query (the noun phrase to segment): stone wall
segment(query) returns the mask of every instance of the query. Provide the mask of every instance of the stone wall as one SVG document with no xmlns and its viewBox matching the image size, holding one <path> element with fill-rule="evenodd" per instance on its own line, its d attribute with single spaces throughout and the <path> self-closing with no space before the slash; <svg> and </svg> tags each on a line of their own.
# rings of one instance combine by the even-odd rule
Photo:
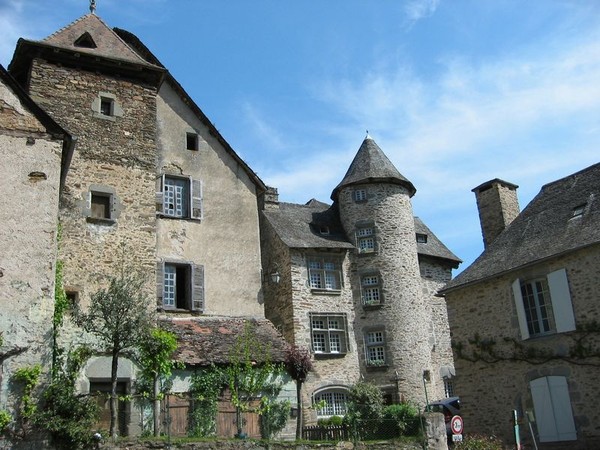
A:
<svg viewBox="0 0 600 450">
<path fill-rule="evenodd" d="M 542 364 L 531 364 L 526 361 L 500 361 L 496 363 L 472 362 L 460 358 L 455 354 L 456 374 L 455 386 L 461 397 L 461 409 L 465 422 L 466 432 L 497 434 L 509 443 L 512 438 L 511 413 L 516 409 L 521 417 L 534 409 L 528 383 L 535 378 L 554 375 L 566 376 L 578 440 L 568 443 L 569 448 L 595 448 L 600 440 L 600 432 L 597 425 L 600 421 L 600 413 L 594 401 L 597 391 L 597 367 L 594 363 L 595 358 L 570 362 L 558 359 L 552 359 Z M 530 267 L 461 289 L 447 293 L 448 313 L 453 343 L 466 345 L 477 333 L 482 339 L 493 338 L 497 343 L 498 350 L 508 350 L 504 338 L 514 339 L 535 351 L 558 352 L 565 355 L 581 334 L 568 333 L 556 334 L 521 341 L 517 316 L 511 285 L 516 278 L 531 279 L 565 267 L 577 326 L 594 321 L 600 321 L 600 306 L 597 300 L 597 294 L 600 290 L 600 246 L 596 245 Z M 597 333 L 592 333 L 586 340 L 596 349 L 600 348 L 600 339 Z M 526 442 L 533 443 L 527 426 L 521 426 L 521 432 Z"/>
<path fill-rule="evenodd" d="M 422 293 L 421 279 L 418 265 L 416 237 L 412 207 L 407 189 L 397 184 L 372 183 L 342 188 L 339 194 L 339 206 L 341 220 L 347 235 L 353 239 L 359 224 L 370 222 L 375 230 L 377 246 L 374 253 L 352 254 L 356 283 L 361 272 L 377 271 L 381 278 L 384 302 L 379 308 L 361 311 L 356 327 L 358 344 L 363 346 L 365 334 L 371 330 L 384 328 L 386 343 L 386 365 L 381 367 L 365 368 L 365 379 L 398 393 L 398 400 L 409 400 L 424 404 L 423 373 L 431 370 L 429 335 L 429 320 Z M 367 190 L 367 201 L 356 202 L 353 195 L 355 188 Z"/>
</svg>

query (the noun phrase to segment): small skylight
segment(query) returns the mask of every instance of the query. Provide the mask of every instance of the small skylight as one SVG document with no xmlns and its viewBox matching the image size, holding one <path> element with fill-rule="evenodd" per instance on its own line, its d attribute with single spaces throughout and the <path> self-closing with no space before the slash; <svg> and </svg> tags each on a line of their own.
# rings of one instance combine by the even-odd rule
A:
<svg viewBox="0 0 600 450">
<path fill-rule="evenodd" d="M 579 205 L 572 210 L 572 218 L 582 216 L 585 211 L 585 209 L 587 205 L 586 203 Z"/>
</svg>

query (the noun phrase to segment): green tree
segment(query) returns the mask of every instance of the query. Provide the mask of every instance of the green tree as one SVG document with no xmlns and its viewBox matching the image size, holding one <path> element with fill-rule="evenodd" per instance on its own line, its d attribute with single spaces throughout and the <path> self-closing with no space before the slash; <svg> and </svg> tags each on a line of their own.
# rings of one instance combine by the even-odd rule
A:
<svg viewBox="0 0 600 450">
<path fill-rule="evenodd" d="M 119 358 L 123 352 L 139 345 L 151 326 L 152 320 L 148 309 L 149 303 L 144 293 L 145 277 L 135 272 L 122 270 L 120 276 L 108 278 L 108 287 L 98 290 L 91 298 L 91 302 L 88 312 L 77 311 L 75 318 L 77 324 L 84 330 L 97 338 L 103 352 L 111 354 L 111 385 L 110 408 L 111 415 L 110 428 L 110 436 L 115 439 L 117 435 L 118 413 L 117 377 Z"/>
<path fill-rule="evenodd" d="M 138 361 L 141 370 L 140 377 L 147 382 L 141 385 L 152 385 L 153 422 L 154 436 L 160 436 L 160 401 L 168 387 L 168 383 L 173 371 L 179 364 L 173 359 L 173 355 L 177 348 L 177 340 L 174 334 L 160 328 L 154 328 L 140 341 Z"/>
<path fill-rule="evenodd" d="M 300 439 L 302 430 L 302 403 L 301 392 L 302 386 L 313 367 L 313 366 L 309 351 L 293 345 L 289 347 L 286 353 L 286 358 L 285 363 L 286 369 L 289 374 L 296 382 L 297 408 L 296 439 Z"/>
<path fill-rule="evenodd" d="M 282 388 L 274 380 L 281 372 L 281 367 L 271 363 L 270 349 L 258 340 L 253 326 L 250 322 L 246 322 L 243 333 L 237 338 L 230 354 L 230 362 L 224 370 L 225 376 L 231 393 L 232 403 L 236 409 L 237 437 L 244 437 L 242 413 L 250 410 L 251 402 L 257 399 L 259 394 Z M 261 405 L 254 410 L 260 414 L 262 413 Z"/>
</svg>

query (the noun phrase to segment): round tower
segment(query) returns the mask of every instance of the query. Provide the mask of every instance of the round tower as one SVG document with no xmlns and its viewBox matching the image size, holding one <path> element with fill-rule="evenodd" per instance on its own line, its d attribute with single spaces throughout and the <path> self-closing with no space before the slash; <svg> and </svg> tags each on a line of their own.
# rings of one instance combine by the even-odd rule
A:
<svg viewBox="0 0 600 450">
<path fill-rule="evenodd" d="M 425 400 L 424 377 L 426 381 L 431 370 L 431 350 L 429 340 L 429 319 L 423 298 L 417 251 L 416 235 L 411 200 L 416 191 L 412 183 L 399 173 L 372 138 L 367 136 L 357 153 L 344 178 L 334 190 L 331 197 L 339 206 L 340 219 L 347 235 L 356 247 L 353 257 L 352 284 L 355 288 L 357 349 L 365 379 L 376 384 L 395 401 L 410 400 L 423 404 Z"/>
</svg>

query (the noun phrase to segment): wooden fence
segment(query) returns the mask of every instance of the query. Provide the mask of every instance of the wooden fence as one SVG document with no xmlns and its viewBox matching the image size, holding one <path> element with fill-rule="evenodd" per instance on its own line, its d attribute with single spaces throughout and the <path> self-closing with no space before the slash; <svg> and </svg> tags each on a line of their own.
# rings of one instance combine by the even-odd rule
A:
<svg viewBox="0 0 600 450">
<path fill-rule="evenodd" d="M 314 426 L 307 426 L 303 427 L 303 439 L 308 440 L 331 441 L 349 441 L 349 431 L 347 426 L 343 425 L 336 425 L 322 426 L 316 425 Z"/>
</svg>

